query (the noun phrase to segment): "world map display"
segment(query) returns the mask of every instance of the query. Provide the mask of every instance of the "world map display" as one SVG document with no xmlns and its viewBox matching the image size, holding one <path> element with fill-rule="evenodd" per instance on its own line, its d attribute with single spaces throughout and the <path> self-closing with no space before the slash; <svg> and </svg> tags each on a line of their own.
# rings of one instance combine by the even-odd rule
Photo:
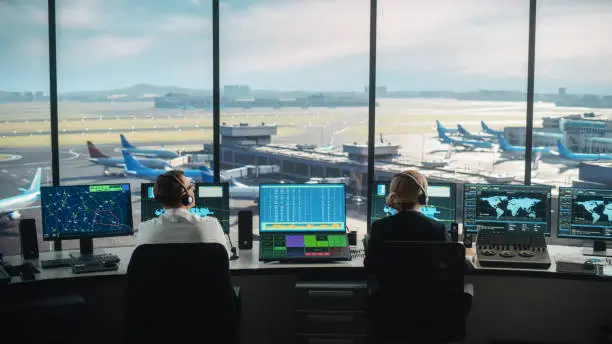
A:
<svg viewBox="0 0 612 344">
<path fill-rule="evenodd" d="M 499 219 L 503 216 L 508 214 L 514 217 L 525 217 L 535 219 L 539 217 L 535 206 L 542 201 L 541 199 L 526 197 L 515 197 L 503 195 L 497 195 L 488 197 L 481 198 L 485 205 L 493 210 L 496 218 Z M 483 209 L 488 213 L 491 209 Z"/>
<path fill-rule="evenodd" d="M 606 217 L 608 222 L 612 222 L 612 202 L 605 203 L 603 200 L 587 200 L 583 201 L 577 202 L 575 204 L 581 207 L 586 213 L 583 212 L 583 218 L 588 221 L 591 221 L 592 224 L 596 224 L 598 222 L 605 221 L 604 215 Z"/>
</svg>

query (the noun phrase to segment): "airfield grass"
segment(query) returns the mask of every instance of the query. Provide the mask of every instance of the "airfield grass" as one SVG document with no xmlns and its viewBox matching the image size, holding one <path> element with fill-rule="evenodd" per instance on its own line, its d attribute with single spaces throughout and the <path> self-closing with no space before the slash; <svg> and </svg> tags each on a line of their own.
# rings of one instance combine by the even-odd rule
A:
<svg viewBox="0 0 612 344">
<path fill-rule="evenodd" d="M 155 142 L 161 142 L 171 144 L 175 143 L 199 141 L 206 142 L 212 141 L 212 129 L 201 129 L 199 130 L 190 130 L 157 132 L 153 131 L 147 132 L 126 132 L 125 134 L 128 140 L 133 143 L 137 143 L 142 142 L 146 143 Z M 101 133 L 85 134 L 59 134 L 59 146 L 66 146 L 85 145 L 85 141 L 91 141 L 97 144 L 119 144 L 119 137 L 118 133 Z M 42 135 L 34 134 L 31 136 L 20 136 L 0 138 L 0 147 L 6 148 L 19 147 L 31 147 L 50 146 L 50 135 Z M 303 130 L 296 128 L 278 128 L 278 136 L 285 137 L 299 134 Z"/>
</svg>

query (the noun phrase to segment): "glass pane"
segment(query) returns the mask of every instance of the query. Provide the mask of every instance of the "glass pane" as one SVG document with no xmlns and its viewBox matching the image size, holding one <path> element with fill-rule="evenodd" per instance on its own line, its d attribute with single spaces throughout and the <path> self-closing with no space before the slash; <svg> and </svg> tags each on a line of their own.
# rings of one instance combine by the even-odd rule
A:
<svg viewBox="0 0 612 344">
<path fill-rule="evenodd" d="M 534 146 L 551 145 L 561 154 L 550 158 L 551 164 L 542 164 L 539 169 L 539 178 L 549 185 L 564 186 L 612 186 L 612 174 L 607 161 L 612 161 L 612 80 L 609 75 L 612 68 L 612 51 L 605 42 L 607 33 L 612 29 L 612 23 L 609 19 L 612 14 L 612 3 L 605 1 L 540 1 L 538 5 L 536 36 L 536 50 L 534 124 Z"/>
<path fill-rule="evenodd" d="M 526 116 L 526 98 L 529 1 L 494 2 L 479 0 L 460 1 L 446 0 L 423 1 L 409 0 L 404 1 L 380 0 L 378 10 L 376 135 L 381 151 L 376 158 L 376 180 L 389 180 L 394 173 L 410 169 L 418 169 L 428 176 L 430 182 L 457 182 L 457 193 L 462 194 L 461 183 L 524 183 L 524 144 Z M 456 215 L 462 214 L 459 201 Z M 512 144 L 518 149 L 507 149 Z"/>
<path fill-rule="evenodd" d="M 253 232 L 259 234 L 259 220 L 258 193 L 239 192 L 246 186 L 256 189 L 260 183 L 346 183 L 347 224 L 350 230 L 366 233 L 367 151 L 368 101 L 364 86 L 368 84 L 369 37 L 369 0 L 317 1 L 277 1 L 257 0 L 253 1 L 223 1 L 220 15 L 221 29 L 220 53 L 222 96 L 221 123 L 221 163 L 224 179 L 239 181 L 233 187 L 231 206 L 235 209 L 245 209 L 254 211 Z"/>
<path fill-rule="evenodd" d="M 204 152 L 204 145 L 212 141 L 212 112 L 210 106 L 212 79 L 212 50 L 211 1 L 170 2 L 166 1 L 122 1 L 118 0 L 89 2 L 57 0 L 57 35 L 60 151 L 73 153 L 75 158 L 60 165 L 61 185 L 86 184 L 131 183 L 133 216 L 135 228 L 140 222 L 140 184 L 156 177 L 166 165 L 173 168 L 196 169 L 201 165 L 210 167 L 210 156 Z M 128 167 L 129 172 L 138 171 L 127 176 L 121 149 L 131 144 L 137 148 L 130 153 L 138 160 L 137 168 Z M 130 236 L 94 240 L 95 246 L 112 246 L 132 243 Z M 142 167 L 156 170 L 148 178 Z M 78 243 L 74 242 L 63 245 L 71 248 Z M 124 143 L 120 138 L 121 133 L 125 138 Z"/>
<path fill-rule="evenodd" d="M 49 83 L 47 1 L 31 0 L 29 1 L 0 1 L 0 241 L 0 252 L 7 255 L 20 254 L 20 245 L 18 223 L 22 218 L 35 218 L 37 225 L 40 251 L 48 251 L 51 245 L 42 242 L 39 194 L 39 185 L 51 185 L 51 179 Z M 69 159 L 71 155 L 64 152 L 59 156 L 61 160 Z M 40 177 L 37 176 L 40 169 Z"/>
</svg>

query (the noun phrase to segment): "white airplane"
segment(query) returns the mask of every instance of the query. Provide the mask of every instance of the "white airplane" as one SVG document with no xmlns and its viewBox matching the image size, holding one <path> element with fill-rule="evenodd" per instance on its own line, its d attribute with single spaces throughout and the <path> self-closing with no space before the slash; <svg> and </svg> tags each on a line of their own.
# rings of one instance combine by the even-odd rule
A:
<svg viewBox="0 0 612 344">
<path fill-rule="evenodd" d="M 21 216 L 19 210 L 29 206 L 38 200 L 40 193 L 40 186 L 42 169 L 38 168 L 28 189 L 20 188 L 21 194 L 3 199 L 0 200 L 0 218 L 4 219 L 7 218 L 12 221 L 18 220 Z"/>
<path fill-rule="evenodd" d="M 248 200 L 252 200 L 257 204 L 259 200 L 259 186 L 248 186 L 237 181 L 232 178 L 229 182 L 230 187 L 229 190 L 231 199 Z"/>
</svg>

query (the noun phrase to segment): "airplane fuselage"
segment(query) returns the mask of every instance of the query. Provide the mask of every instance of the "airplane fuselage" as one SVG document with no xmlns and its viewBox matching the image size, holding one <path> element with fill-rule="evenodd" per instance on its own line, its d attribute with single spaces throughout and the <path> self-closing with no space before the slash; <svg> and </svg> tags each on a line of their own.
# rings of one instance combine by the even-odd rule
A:
<svg viewBox="0 0 612 344">
<path fill-rule="evenodd" d="M 0 201 L 0 213 L 9 213 L 19 209 L 20 208 L 26 207 L 36 202 L 39 196 L 40 192 L 36 191 L 37 192 L 30 192 L 19 195 L 14 196 L 1 200 Z"/>
<path fill-rule="evenodd" d="M 176 152 L 166 150 L 154 149 L 127 148 L 123 149 L 135 156 L 156 157 L 164 159 L 171 159 L 175 158 L 179 156 Z"/>
<path fill-rule="evenodd" d="M 116 167 L 124 167 L 125 163 L 123 158 L 87 158 L 94 163 L 105 166 Z M 164 160 L 158 159 L 141 158 L 136 160 L 141 163 L 143 166 L 155 169 L 163 169 L 167 166 L 169 166 Z"/>
</svg>

